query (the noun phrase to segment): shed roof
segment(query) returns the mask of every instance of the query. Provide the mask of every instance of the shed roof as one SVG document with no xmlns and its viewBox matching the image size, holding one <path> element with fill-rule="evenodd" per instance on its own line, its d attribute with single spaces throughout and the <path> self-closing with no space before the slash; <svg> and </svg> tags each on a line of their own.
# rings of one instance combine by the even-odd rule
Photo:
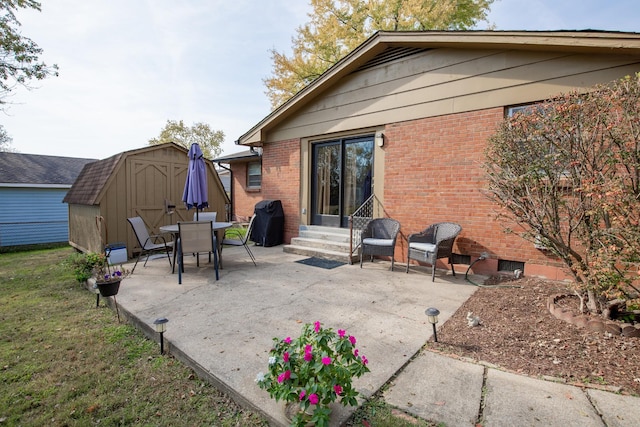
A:
<svg viewBox="0 0 640 427">
<path fill-rule="evenodd" d="M 72 185 L 85 165 L 96 161 L 96 159 L 65 157 L 42 155 L 14 153 L 10 152 L 0 152 L 0 186 L 18 186 L 22 185 L 33 186 L 39 186 L 68 187 Z"/>
<path fill-rule="evenodd" d="M 482 49 L 497 49 L 531 51 L 577 52 L 599 54 L 619 54 L 640 55 L 640 33 L 585 30 L 583 31 L 419 31 L 397 32 L 381 31 L 374 34 L 326 71 L 319 77 L 265 117 L 237 140 L 235 144 L 259 146 L 268 141 L 268 132 L 293 115 L 336 84 L 343 78 L 359 70 L 376 64 L 380 60 L 390 57 L 400 57 L 410 51 L 441 48 Z"/>
<path fill-rule="evenodd" d="M 97 204 L 98 197 L 106 184 L 109 178 L 115 170 L 120 160 L 125 153 L 121 153 L 111 157 L 85 165 L 71 188 L 63 200 L 63 203 L 68 203 L 90 205 Z"/>
<path fill-rule="evenodd" d="M 63 203 L 86 205 L 94 205 L 98 204 L 100 195 L 107 185 L 109 180 L 119 166 L 122 160 L 129 156 L 144 152 L 172 147 L 184 152 L 186 157 L 188 150 L 172 142 L 149 146 L 120 153 L 105 159 L 101 160 L 85 165 L 80 174 L 63 200 Z"/>
</svg>

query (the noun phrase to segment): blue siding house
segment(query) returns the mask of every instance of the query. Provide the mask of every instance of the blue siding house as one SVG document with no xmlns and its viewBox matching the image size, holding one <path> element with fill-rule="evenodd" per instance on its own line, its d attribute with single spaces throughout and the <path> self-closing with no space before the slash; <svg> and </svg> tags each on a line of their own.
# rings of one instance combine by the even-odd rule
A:
<svg viewBox="0 0 640 427">
<path fill-rule="evenodd" d="M 68 206 L 62 202 L 69 189 L 75 181 L 85 164 L 96 161 L 96 159 L 88 159 L 0 152 L 0 247 L 46 243 L 69 242 L 69 221 Z"/>
</svg>

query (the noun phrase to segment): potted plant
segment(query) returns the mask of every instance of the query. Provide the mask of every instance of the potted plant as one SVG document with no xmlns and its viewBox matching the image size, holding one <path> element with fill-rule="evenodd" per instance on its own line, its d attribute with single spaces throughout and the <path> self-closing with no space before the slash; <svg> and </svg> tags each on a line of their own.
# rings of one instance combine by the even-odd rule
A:
<svg viewBox="0 0 640 427">
<path fill-rule="evenodd" d="M 356 346 L 356 338 L 340 328 L 336 332 L 331 328 L 323 328 L 320 322 L 303 325 L 300 336 L 294 339 L 290 337 L 273 339 L 274 344 L 269 353 L 268 370 L 267 374 L 259 373 L 256 379 L 259 387 L 269 392 L 271 398 L 295 404 L 297 410 L 291 421 L 292 425 L 301 426 L 311 423 L 317 426 L 328 426 L 330 411 L 329 404 L 338 400 L 345 406 L 356 406 L 358 393 L 352 386 L 352 380 L 361 376 L 369 371 L 367 357 L 360 355 Z"/>
<path fill-rule="evenodd" d="M 95 282 L 95 286 L 103 297 L 117 295 L 121 280 L 125 278 L 130 272 L 122 267 L 113 267 L 109 265 L 107 257 L 104 253 L 99 253 L 89 252 L 85 254 L 80 254 L 72 257 L 71 262 L 76 279 L 82 283 L 91 279 Z"/>
</svg>

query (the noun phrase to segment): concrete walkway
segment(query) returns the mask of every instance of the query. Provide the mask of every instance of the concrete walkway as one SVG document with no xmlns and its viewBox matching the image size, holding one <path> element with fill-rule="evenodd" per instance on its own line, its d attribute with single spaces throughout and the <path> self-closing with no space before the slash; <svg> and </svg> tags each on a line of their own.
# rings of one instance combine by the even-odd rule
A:
<svg viewBox="0 0 640 427">
<path fill-rule="evenodd" d="M 370 397 L 384 385 L 390 383 L 384 394 L 384 400 L 406 412 L 450 426 L 474 426 L 478 420 L 485 426 L 543 425 L 582 426 L 636 426 L 640 420 L 640 399 L 528 378 L 420 350 L 433 333 L 424 311 L 430 306 L 440 309 L 440 322 L 444 323 L 477 288 L 465 282 L 462 273 L 456 277 L 439 270 L 434 284 L 430 279 L 430 269 L 412 269 L 408 275 L 399 264 L 392 273 L 388 262 L 365 263 L 364 267 L 344 265 L 330 270 L 296 263 L 306 257 L 284 253 L 280 247 L 253 247 L 259 265 L 255 267 L 242 247 L 224 249 L 224 267 L 217 282 L 211 267 L 201 258 L 201 268 L 195 267 L 195 259 L 188 260 L 182 286 L 177 284 L 177 275 L 172 275 L 166 258 L 152 259 L 144 268 L 140 263 L 134 274 L 123 281 L 117 299 L 121 315 L 126 316 L 151 338 L 158 340 L 152 322 L 159 317 L 168 317 L 164 348 L 230 395 L 240 404 L 260 412 L 274 425 L 286 425 L 282 402 L 275 402 L 254 382 L 258 372 L 266 372 L 268 355 L 274 337 L 298 336 L 303 323 L 319 321 L 326 327 L 341 328 L 357 338 L 357 346 L 368 359 L 371 372 L 356 380 L 354 384 L 364 397 Z M 355 409 L 334 405 L 331 425 L 342 425 Z"/>
</svg>

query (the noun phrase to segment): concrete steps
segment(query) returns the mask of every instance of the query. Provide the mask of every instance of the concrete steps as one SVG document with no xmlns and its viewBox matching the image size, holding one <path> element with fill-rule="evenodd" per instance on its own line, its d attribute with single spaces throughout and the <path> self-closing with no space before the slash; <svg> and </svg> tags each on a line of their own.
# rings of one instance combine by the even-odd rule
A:
<svg viewBox="0 0 640 427">
<path fill-rule="evenodd" d="M 348 229 L 330 227 L 312 226 L 300 226 L 299 232 L 299 236 L 291 239 L 291 244 L 284 246 L 283 252 L 344 262 L 348 263 L 358 261 L 357 255 L 350 256 L 350 235 Z"/>
</svg>

